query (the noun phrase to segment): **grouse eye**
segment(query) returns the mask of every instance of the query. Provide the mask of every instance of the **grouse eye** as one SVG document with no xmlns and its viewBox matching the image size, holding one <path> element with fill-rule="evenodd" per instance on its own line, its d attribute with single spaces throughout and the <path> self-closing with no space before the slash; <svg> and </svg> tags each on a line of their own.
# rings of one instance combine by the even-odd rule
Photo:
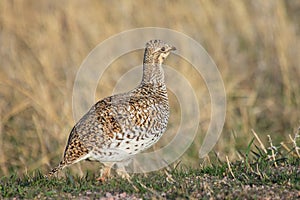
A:
<svg viewBox="0 0 300 200">
<path fill-rule="evenodd" d="M 162 47 L 161 50 L 164 51 L 165 51 L 165 47 Z"/>
</svg>

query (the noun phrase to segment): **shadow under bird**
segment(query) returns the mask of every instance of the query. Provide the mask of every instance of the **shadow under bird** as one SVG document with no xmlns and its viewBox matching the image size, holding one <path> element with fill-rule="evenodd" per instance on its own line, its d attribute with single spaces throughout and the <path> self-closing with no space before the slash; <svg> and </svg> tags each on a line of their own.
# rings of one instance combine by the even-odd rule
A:
<svg viewBox="0 0 300 200">
<path fill-rule="evenodd" d="M 134 89 L 128 92 L 107 97 L 99 101 L 94 105 L 90 109 L 76 124 L 71 131 L 64 153 L 63 158 L 59 165 L 51 170 L 46 177 L 52 176 L 67 166 L 83 160 L 95 160 L 104 164 L 105 168 L 102 172 L 99 180 L 105 180 L 110 174 L 110 170 L 113 165 L 129 160 L 136 154 L 141 152 L 153 146 L 160 138 L 166 130 L 169 117 L 169 107 L 167 91 L 164 78 L 164 72 L 162 68 L 162 63 L 172 51 L 177 49 L 173 46 L 168 44 L 160 40 L 151 40 L 146 45 L 143 63 L 143 76 L 140 85 Z M 122 165 L 118 173 L 124 177 L 129 177 Z"/>
</svg>

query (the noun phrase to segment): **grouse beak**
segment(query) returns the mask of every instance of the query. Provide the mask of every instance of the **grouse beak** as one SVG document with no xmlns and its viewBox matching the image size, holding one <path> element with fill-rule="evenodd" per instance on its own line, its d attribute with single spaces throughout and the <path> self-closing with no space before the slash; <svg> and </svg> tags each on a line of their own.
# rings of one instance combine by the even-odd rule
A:
<svg viewBox="0 0 300 200">
<path fill-rule="evenodd" d="M 173 46 L 169 49 L 172 51 L 175 51 L 176 49 L 177 48 Z"/>
</svg>

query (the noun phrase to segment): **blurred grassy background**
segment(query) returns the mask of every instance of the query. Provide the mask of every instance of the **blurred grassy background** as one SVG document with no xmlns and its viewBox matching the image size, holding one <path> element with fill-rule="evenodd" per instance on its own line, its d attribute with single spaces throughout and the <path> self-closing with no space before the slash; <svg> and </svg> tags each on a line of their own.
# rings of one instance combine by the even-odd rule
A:
<svg viewBox="0 0 300 200">
<path fill-rule="evenodd" d="M 292 134 L 300 124 L 300 61 L 299 51 L 300 47 L 300 2 L 296 0 L 285 1 L 281 0 L 251 1 L 220 0 L 210 1 L 97 1 L 18 1 L 2 0 L 0 4 L 0 169 L 0 176 L 14 172 L 21 173 L 39 168 L 45 171 L 58 163 L 64 149 L 69 132 L 75 123 L 72 116 L 72 90 L 76 72 L 84 58 L 98 44 L 109 37 L 122 31 L 139 27 L 155 26 L 169 28 L 185 33 L 203 45 L 218 66 L 224 80 L 227 97 L 227 108 L 226 123 L 221 137 L 214 150 L 221 157 L 226 155 L 233 159 L 238 159 L 237 150 L 245 149 L 252 138 L 251 129 L 255 130 L 263 141 L 267 141 L 266 135 L 270 134 L 275 144 L 288 140 L 288 134 Z M 184 163 L 195 166 L 199 165 L 198 150 L 210 119 L 209 97 L 201 77 L 190 76 L 191 83 L 197 92 L 200 104 L 201 116 L 199 133 L 193 145 L 182 159 Z M 125 70 L 120 57 L 105 74 L 99 83 L 97 98 L 102 98 L 111 94 L 117 80 L 125 71 L 130 69 L 130 64 Z M 194 73 L 188 64 L 171 55 L 166 63 L 188 76 Z M 178 113 L 176 98 L 171 93 L 171 112 Z M 170 122 L 170 130 L 176 130 L 175 113 Z M 72 167 L 73 171 L 80 171 L 81 167 L 87 167 L 85 162 Z M 135 56 L 139 64 L 142 60 L 142 51 L 131 54 Z"/>
</svg>

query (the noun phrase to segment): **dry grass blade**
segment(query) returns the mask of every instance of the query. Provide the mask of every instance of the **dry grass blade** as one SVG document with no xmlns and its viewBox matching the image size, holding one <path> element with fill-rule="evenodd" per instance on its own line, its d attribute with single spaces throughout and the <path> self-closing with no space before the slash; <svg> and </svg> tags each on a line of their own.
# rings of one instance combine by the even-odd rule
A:
<svg viewBox="0 0 300 200">
<path fill-rule="evenodd" d="M 257 134 L 256 133 L 252 128 L 251 130 L 256 139 L 259 143 L 261 148 L 264 152 L 266 155 L 267 153 L 267 151 L 264 145 L 261 141 Z"/>
<path fill-rule="evenodd" d="M 228 157 L 226 155 L 226 160 L 228 168 L 230 172 L 230 173 L 234 179 L 236 179 L 231 167 Z"/>
<path fill-rule="evenodd" d="M 299 159 L 300 157 L 300 153 L 299 152 L 300 148 L 297 144 L 297 140 L 300 136 L 299 134 L 300 130 L 300 127 L 297 132 L 295 134 L 294 139 L 289 133 L 289 137 L 292 142 L 296 153 L 298 157 Z"/>
<path fill-rule="evenodd" d="M 276 159 L 275 156 L 274 149 L 276 149 L 275 145 L 274 147 L 272 141 L 272 140 L 270 136 L 271 135 L 267 135 L 269 140 L 271 152 L 273 154 L 271 156 L 274 162 L 275 167 L 277 167 Z"/>
</svg>

